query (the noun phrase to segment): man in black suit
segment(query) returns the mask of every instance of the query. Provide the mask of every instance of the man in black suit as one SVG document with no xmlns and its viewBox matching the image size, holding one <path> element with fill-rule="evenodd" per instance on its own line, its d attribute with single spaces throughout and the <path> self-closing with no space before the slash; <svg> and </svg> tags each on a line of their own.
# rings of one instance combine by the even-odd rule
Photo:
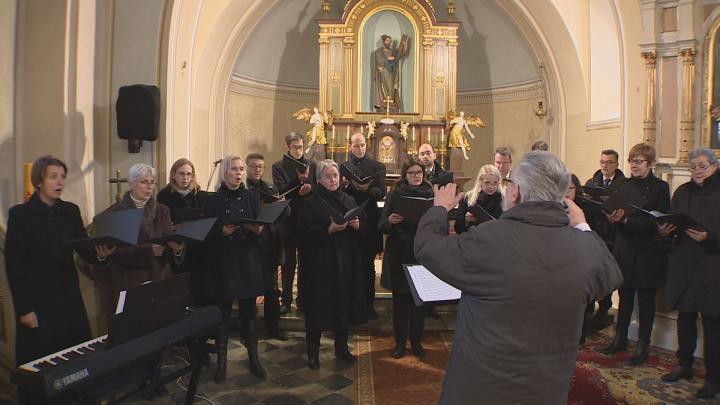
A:
<svg viewBox="0 0 720 405">
<path fill-rule="evenodd" d="M 377 226 L 380 218 L 380 210 L 377 204 L 386 194 L 386 169 L 385 165 L 369 157 L 366 153 L 366 141 L 363 133 L 354 133 L 351 138 L 349 161 L 342 163 L 360 179 L 372 176 L 372 180 L 365 184 L 359 184 L 355 181 L 349 181 L 342 190 L 354 197 L 358 205 L 367 201 L 365 209 L 369 225 L 365 228 L 367 233 L 363 239 L 363 264 L 367 277 L 367 293 L 368 315 L 370 319 L 377 319 L 377 314 L 373 307 L 375 291 L 374 287 L 375 279 L 375 256 L 382 251 L 382 235 Z"/>
<path fill-rule="evenodd" d="M 439 164 L 436 159 L 436 155 L 432 146 L 427 143 L 423 143 L 418 149 L 418 157 L 421 164 L 422 164 L 425 171 L 425 176 L 426 180 L 431 181 L 446 174 L 447 173 Z"/>
<path fill-rule="evenodd" d="M 627 180 L 627 179 L 619 168 L 619 154 L 614 150 L 608 149 L 601 152 L 600 165 L 600 169 L 595 172 L 592 178 L 586 182 L 586 186 L 607 188 L 611 187 L 615 190 Z M 606 217 L 603 213 L 593 212 L 588 216 L 588 221 L 591 227 L 605 242 L 609 250 L 613 251 L 615 235 L 615 227 Z M 594 315 L 594 326 L 598 328 L 602 328 L 612 323 L 612 318 L 608 316 L 608 311 L 612 305 L 611 297 L 612 292 L 598 301 L 598 310 Z M 594 302 L 587 310 L 590 315 L 594 309 Z"/>
<path fill-rule="evenodd" d="M 282 266 L 282 303 L 281 314 L 289 313 L 293 298 L 292 290 L 295 274 L 296 263 L 298 270 L 298 306 L 302 306 L 302 263 L 297 262 L 297 250 L 298 244 L 296 226 L 303 199 L 310 194 L 315 183 L 315 162 L 305 159 L 303 155 L 304 141 L 302 135 L 296 132 L 291 132 L 286 138 L 289 156 L 307 165 L 307 169 L 303 172 L 296 169 L 291 170 L 283 166 L 283 158 L 272 165 L 272 176 L 274 185 L 278 193 L 282 194 L 296 187 L 299 187 L 285 196 L 291 201 L 290 205 L 291 213 L 283 225 L 284 230 L 283 234 L 284 240 L 285 260 Z"/>
</svg>

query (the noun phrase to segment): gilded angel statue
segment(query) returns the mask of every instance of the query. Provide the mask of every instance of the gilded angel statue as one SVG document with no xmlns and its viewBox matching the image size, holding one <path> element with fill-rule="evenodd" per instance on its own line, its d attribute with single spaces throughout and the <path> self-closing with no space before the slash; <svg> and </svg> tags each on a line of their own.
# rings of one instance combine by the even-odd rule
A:
<svg viewBox="0 0 720 405">
<path fill-rule="evenodd" d="M 460 111 L 458 116 L 454 111 L 449 110 L 446 117 L 447 129 L 449 130 L 448 147 L 455 147 L 461 149 L 466 160 L 469 160 L 467 152 L 470 149 L 468 140 L 465 137 L 466 130 L 473 140 L 475 137 L 468 126 L 473 125 L 479 127 L 485 127 L 486 125 L 480 118 L 472 115 L 465 116 L 464 111 Z"/>
<path fill-rule="evenodd" d="M 408 137 L 408 132 L 409 122 L 401 121 L 400 124 L 400 133 L 402 137 L 406 142 Z"/>
<path fill-rule="evenodd" d="M 327 110 L 321 114 L 316 106 L 311 111 L 308 107 L 304 107 L 293 113 L 293 117 L 297 119 L 309 122 L 312 127 L 305 133 L 305 142 L 307 146 L 305 153 L 309 152 L 314 144 L 323 145 L 327 144 L 326 133 L 326 128 L 331 127 L 333 122 L 333 117 L 332 110 Z"/>
<path fill-rule="evenodd" d="M 377 125 L 375 121 L 368 121 L 366 127 L 368 131 L 367 134 L 367 139 L 371 139 L 372 137 L 375 133 L 376 129 L 376 125 Z"/>
</svg>

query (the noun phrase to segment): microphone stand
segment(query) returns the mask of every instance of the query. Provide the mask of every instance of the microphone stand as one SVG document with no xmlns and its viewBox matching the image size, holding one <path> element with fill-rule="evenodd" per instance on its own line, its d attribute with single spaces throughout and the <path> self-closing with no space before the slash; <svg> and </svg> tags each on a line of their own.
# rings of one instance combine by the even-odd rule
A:
<svg viewBox="0 0 720 405">
<path fill-rule="evenodd" d="M 221 162 L 223 160 L 218 160 L 214 162 L 213 162 L 210 174 L 207 185 L 206 190 L 207 191 L 209 191 L 211 182 L 217 167 Z"/>
</svg>

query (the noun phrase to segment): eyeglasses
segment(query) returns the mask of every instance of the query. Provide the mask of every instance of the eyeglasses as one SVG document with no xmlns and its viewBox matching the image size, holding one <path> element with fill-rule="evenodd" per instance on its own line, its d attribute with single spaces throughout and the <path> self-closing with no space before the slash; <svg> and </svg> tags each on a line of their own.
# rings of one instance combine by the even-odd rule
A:
<svg viewBox="0 0 720 405">
<path fill-rule="evenodd" d="M 600 160 L 599 163 L 601 165 L 610 165 L 618 163 L 616 161 L 604 160 Z"/>
<path fill-rule="evenodd" d="M 152 187 L 155 185 L 155 181 L 153 180 L 145 180 L 138 182 L 140 185 L 148 187 Z"/>
<path fill-rule="evenodd" d="M 413 176 L 419 176 L 423 174 L 423 171 L 408 171 L 407 170 L 406 175 Z"/>
<path fill-rule="evenodd" d="M 711 165 L 705 166 L 692 166 L 691 164 L 690 169 L 690 171 L 693 171 L 701 173 L 706 171 L 710 166 Z"/>
<path fill-rule="evenodd" d="M 301 144 L 299 145 L 289 145 L 289 149 L 300 150 L 302 150 L 304 147 L 305 146 Z"/>
<path fill-rule="evenodd" d="M 642 159 L 635 159 L 633 160 L 628 160 L 629 164 L 637 166 L 640 165 L 645 162 L 648 162 L 648 160 Z"/>
</svg>

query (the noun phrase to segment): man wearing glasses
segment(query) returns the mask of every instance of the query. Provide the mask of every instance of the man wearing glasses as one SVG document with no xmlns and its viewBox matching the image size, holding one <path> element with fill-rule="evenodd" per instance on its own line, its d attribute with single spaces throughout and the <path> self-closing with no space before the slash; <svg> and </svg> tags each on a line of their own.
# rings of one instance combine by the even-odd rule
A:
<svg viewBox="0 0 720 405">
<path fill-rule="evenodd" d="M 596 171 L 592 178 L 586 182 L 586 186 L 607 188 L 611 187 L 615 190 L 624 183 L 627 179 L 624 174 L 619 168 L 619 155 L 614 149 L 607 149 L 602 151 L 599 163 L 601 168 Z M 588 222 L 593 230 L 599 234 L 611 252 L 613 251 L 616 227 L 607 218 L 605 215 L 595 212 L 589 212 Z M 613 320 L 611 316 L 608 316 L 608 312 L 612 305 L 611 297 L 612 292 L 598 301 L 598 310 L 594 313 L 594 302 L 589 304 L 587 313 L 592 319 L 589 325 L 597 329 L 601 329 L 611 324 Z"/>
<path fill-rule="evenodd" d="M 303 172 L 293 169 L 291 173 L 283 165 L 283 158 L 272 165 L 272 179 L 278 193 L 282 194 L 296 187 L 298 188 L 284 197 L 290 200 L 291 214 L 283 223 L 284 233 L 285 261 L 282 265 L 282 307 L 279 313 L 284 314 L 290 311 L 290 307 L 293 300 L 292 289 L 295 273 L 296 263 L 298 268 L 298 305 L 301 306 L 302 288 L 302 263 L 298 263 L 296 254 L 298 245 L 296 226 L 303 199 L 310 194 L 315 183 L 315 162 L 304 159 L 304 145 L 303 136 L 297 132 L 292 132 L 285 137 L 289 156 L 307 165 L 307 169 Z"/>
</svg>

